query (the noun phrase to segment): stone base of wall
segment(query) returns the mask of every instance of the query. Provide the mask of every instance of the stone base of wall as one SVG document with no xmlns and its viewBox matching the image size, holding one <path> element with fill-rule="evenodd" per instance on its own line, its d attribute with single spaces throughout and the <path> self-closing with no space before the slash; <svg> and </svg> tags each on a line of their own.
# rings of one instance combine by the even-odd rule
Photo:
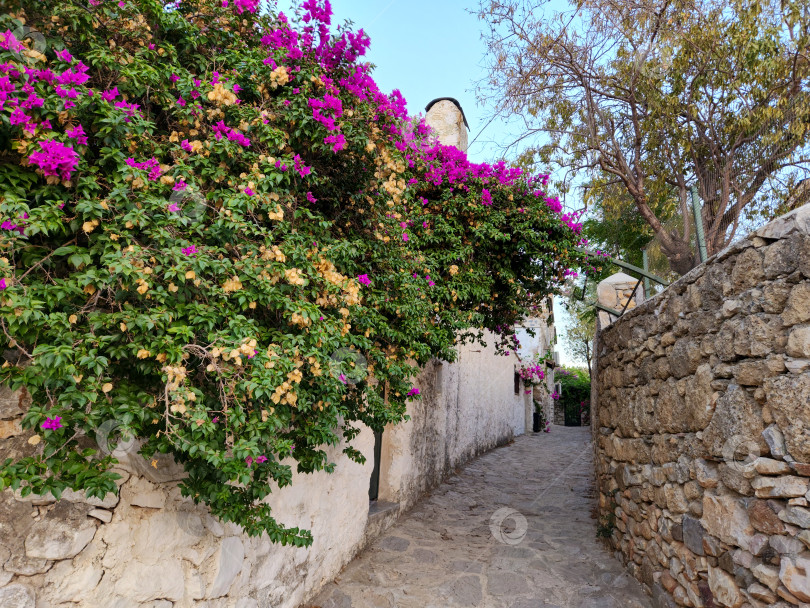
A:
<svg viewBox="0 0 810 608">
<path fill-rule="evenodd" d="M 790 608 L 810 606 L 810 205 L 773 223 L 709 260 L 664 291 L 599 332 L 597 351 L 598 397 L 593 409 L 601 529 L 637 578 L 647 585 L 658 606 L 757 608 L 768 606 Z"/>
</svg>

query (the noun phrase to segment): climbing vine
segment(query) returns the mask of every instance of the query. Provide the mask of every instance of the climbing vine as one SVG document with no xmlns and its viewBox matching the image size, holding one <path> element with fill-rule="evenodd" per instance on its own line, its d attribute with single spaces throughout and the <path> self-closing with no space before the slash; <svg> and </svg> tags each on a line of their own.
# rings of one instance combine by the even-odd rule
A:
<svg viewBox="0 0 810 608">
<path fill-rule="evenodd" d="M 58 496 L 68 487 L 97 497 L 116 491 L 113 454 L 95 444 L 97 430 L 112 420 L 118 432 L 140 439 L 140 455 L 169 454 L 186 469 L 181 491 L 253 536 L 266 531 L 274 542 L 308 545 L 311 533 L 276 522 L 263 498 L 292 482 L 292 466 L 302 473 L 335 468 L 324 448 L 341 444 L 349 458 L 364 461 L 352 443 L 363 424 L 375 428 L 404 419 L 408 400 L 420 398 L 411 378 L 433 356 L 453 361 L 456 343 L 494 328 L 507 340 L 513 324 L 536 307 L 582 260 L 574 250 L 580 227 L 544 189 L 548 176 L 529 176 L 504 164 L 472 164 L 462 152 L 436 144 L 423 121 L 408 116 L 401 95 L 380 93 L 361 58 L 370 43 L 365 33 L 341 27 L 331 32 L 329 4 L 306 0 L 293 20 L 248 0 L 120 0 L 25 0 L 20 10 L 1 19 L 0 33 L 0 324 L 5 352 L 0 381 L 31 393 L 20 457 L 0 463 L 0 486 Z"/>
</svg>

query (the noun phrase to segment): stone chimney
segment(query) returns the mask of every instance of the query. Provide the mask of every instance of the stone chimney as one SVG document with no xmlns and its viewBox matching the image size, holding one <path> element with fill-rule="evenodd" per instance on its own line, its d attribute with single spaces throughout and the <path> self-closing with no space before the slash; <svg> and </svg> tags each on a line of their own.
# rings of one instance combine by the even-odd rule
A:
<svg viewBox="0 0 810 608">
<path fill-rule="evenodd" d="M 466 153 L 468 145 L 468 125 L 462 109 L 458 101 L 452 98 L 439 98 L 429 103 L 426 108 L 426 123 L 435 130 L 441 143 L 448 146 L 454 146 Z"/>
</svg>

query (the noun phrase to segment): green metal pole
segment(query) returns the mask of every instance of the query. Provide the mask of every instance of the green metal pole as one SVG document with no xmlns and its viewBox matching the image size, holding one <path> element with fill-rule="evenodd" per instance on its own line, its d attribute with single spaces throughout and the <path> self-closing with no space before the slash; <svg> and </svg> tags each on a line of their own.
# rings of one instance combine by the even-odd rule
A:
<svg viewBox="0 0 810 608">
<path fill-rule="evenodd" d="M 643 276 L 644 294 L 645 299 L 649 299 L 651 295 L 650 292 L 650 281 L 647 276 Z M 642 251 L 643 267 L 646 272 L 649 272 L 649 264 L 648 253 L 645 247 Z"/>
<path fill-rule="evenodd" d="M 692 200 L 692 205 L 696 227 L 696 235 L 698 243 L 700 258 L 700 262 L 705 262 L 708 256 L 702 217 L 700 201 L 696 185 L 693 185 L 691 190 Z"/>
<path fill-rule="evenodd" d="M 622 268 L 639 274 L 648 278 L 664 286 L 668 286 L 669 282 L 662 278 L 652 273 L 645 271 L 644 269 L 612 257 L 608 257 L 603 259 L 605 259 Z M 596 257 L 600 257 L 596 253 L 584 248 L 578 247 L 572 247 L 575 251 Z"/>
</svg>

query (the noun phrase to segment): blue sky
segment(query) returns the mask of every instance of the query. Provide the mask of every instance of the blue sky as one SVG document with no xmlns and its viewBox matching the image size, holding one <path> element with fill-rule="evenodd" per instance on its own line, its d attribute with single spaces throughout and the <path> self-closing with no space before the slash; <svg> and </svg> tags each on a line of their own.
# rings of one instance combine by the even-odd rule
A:
<svg viewBox="0 0 810 608">
<path fill-rule="evenodd" d="M 461 103 L 470 127 L 469 139 L 472 143 L 468 151 L 469 158 L 476 162 L 494 161 L 503 156 L 499 146 L 511 143 L 519 132 L 520 123 L 497 120 L 487 125 L 491 111 L 477 102 L 475 91 L 476 82 L 486 77 L 485 59 L 486 47 L 481 35 L 484 25 L 471 11 L 478 6 L 477 0 L 333 0 L 333 28 L 347 20 L 352 20 L 354 29 L 363 28 L 372 40 L 366 59 L 377 66 L 372 76 L 382 91 L 400 90 L 407 101 L 409 114 L 422 114 L 427 103 L 438 97 L 454 97 Z M 575 363 L 565 351 L 565 343 L 562 339 L 569 318 L 555 297 L 555 318 L 560 341 L 556 348 L 560 352 L 563 365 Z M 291 6 L 300 4 L 294 0 L 278 0 L 278 9 L 292 16 Z"/>
<path fill-rule="evenodd" d="M 469 138 L 471 142 L 486 124 L 488 109 L 476 104 L 475 82 L 487 76 L 484 61 L 486 46 L 481 38 L 482 22 L 467 10 L 477 6 L 476 0 L 332 0 L 334 26 L 346 20 L 354 21 L 354 29 L 362 28 L 371 36 L 371 47 L 366 59 L 377 66 L 373 75 L 379 87 L 386 93 L 398 88 L 407 101 L 410 114 L 424 113 L 425 106 L 433 99 L 440 97 L 454 97 L 461 103 L 470 126 Z M 508 126 L 502 121 L 496 121 L 487 127 L 468 151 L 469 157 L 477 162 L 499 159 L 501 154 L 494 142 L 505 143 L 509 141 Z M 279 9 L 288 13 L 291 0 L 278 0 Z"/>
</svg>

